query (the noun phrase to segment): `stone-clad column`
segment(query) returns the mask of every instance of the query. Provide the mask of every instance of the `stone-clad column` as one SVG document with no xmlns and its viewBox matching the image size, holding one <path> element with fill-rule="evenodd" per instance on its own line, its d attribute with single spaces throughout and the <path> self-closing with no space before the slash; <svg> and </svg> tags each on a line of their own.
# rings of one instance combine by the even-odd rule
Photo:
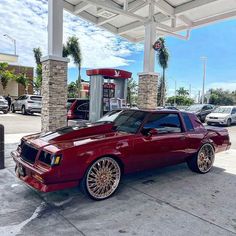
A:
<svg viewBox="0 0 236 236">
<path fill-rule="evenodd" d="M 57 58 L 47 57 L 42 59 L 42 69 L 43 73 L 42 90 L 41 89 L 42 96 L 42 112 L 41 116 L 42 116 L 41 122 L 42 126 L 41 127 L 43 132 L 52 131 L 58 128 L 63 127 L 67 125 L 67 111 L 66 107 L 67 97 L 67 69 L 68 59 L 64 58 Z"/>
<path fill-rule="evenodd" d="M 156 109 L 157 105 L 157 88 L 158 78 L 158 74 L 154 73 L 146 72 L 139 74 L 139 78 L 138 97 L 138 108 L 143 109 Z"/>
</svg>

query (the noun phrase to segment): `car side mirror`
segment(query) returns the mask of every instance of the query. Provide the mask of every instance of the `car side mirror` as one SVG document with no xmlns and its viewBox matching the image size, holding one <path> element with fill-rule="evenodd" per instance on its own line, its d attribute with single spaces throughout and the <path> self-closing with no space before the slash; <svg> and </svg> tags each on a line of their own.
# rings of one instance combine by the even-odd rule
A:
<svg viewBox="0 0 236 236">
<path fill-rule="evenodd" d="M 149 136 L 157 135 L 158 134 L 158 130 L 153 128 L 154 129 L 151 129 L 148 133 Z"/>
</svg>

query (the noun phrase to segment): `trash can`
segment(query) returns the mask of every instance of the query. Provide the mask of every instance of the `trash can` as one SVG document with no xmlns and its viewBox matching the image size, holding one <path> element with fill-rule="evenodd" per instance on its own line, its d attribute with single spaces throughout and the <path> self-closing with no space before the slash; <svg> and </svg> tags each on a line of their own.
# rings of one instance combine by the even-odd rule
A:
<svg viewBox="0 0 236 236">
<path fill-rule="evenodd" d="M 4 169 L 5 166 L 4 165 L 5 158 L 4 147 L 4 126 L 0 124 L 0 169 Z"/>
</svg>

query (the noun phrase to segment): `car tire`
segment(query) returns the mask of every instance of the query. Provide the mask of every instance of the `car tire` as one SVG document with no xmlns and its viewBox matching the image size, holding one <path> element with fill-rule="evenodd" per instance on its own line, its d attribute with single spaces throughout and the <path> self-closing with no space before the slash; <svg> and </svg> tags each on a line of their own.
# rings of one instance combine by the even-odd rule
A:
<svg viewBox="0 0 236 236">
<path fill-rule="evenodd" d="M 26 112 L 25 105 L 24 107 L 23 105 L 21 110 L 23 115 L 27 115 L 27 110 Z"/>
<path fill-rule="evenodd" d="M 232 123 L 231 119 L 230 117 L 227 121 L 227 122 L 226 126 L 229 127 L 230 127 Z"/>
<path fill-rule="evenodd" d="M 13 104 L 11 107 L 12 114 L 13 113 L 15 113 L 16 112 Z"/>
<path fill-rule="evenodd" d="M 202 174 L 209 172 L 213 165 L 215 157 L 215 153 L 214 148 L 210 143 L 205 143 L 207 144 L 202 145 L 198 152 L 192 157 L 188 160 L 187 159 L 187 164 L 191 171 Z"/>
<path fill-rule="evenodd" d="M 102 157 L 93 162 L 89 167 L 86 172 L 82 180 L 81 184 L 81 188 L 82 192 L 94 200 L 104 200 L 110 197 L 115 193 L 118 188 L 120 182 L 121 176 L 121 168 L 119 164 L 114 158 L 110 157 Z"/>
<path fill-rule="evenodd" d="M 8 113 L 8 110 L 4 110 L 3 113 L 6 114 Z"/>
</svg>

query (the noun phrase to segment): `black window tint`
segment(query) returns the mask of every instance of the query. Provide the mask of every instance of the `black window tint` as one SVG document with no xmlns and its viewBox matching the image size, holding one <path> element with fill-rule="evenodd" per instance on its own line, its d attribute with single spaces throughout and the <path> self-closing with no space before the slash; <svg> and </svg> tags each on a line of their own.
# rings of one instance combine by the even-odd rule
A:
<svg viewBox="0 0 236 236">
<path fill-rule="evenodd" d="M 181 125 L 178 114 L 164 113 L 161 113 L 157 114 L 152 114 L 149 118 L 147 122 L 144 126 L 144 129 L 158 129 L 156 130 L 160 133 L 180 133 L 181 131 Z"/>
<path fill-rule="evenodd" d="M 89 108 L 88 103 L 84 103 L 84 104 L 78 106 L 77 109 L 79 111 L 88 111 Z"/>
<path fill-rule="evenodd" d="M 138 111 L 124 111 L 118 115 L 114 122 L 114 126 L 116 127 L 118 131 L 121 131 L 131 133 L 136 133 L 143 122 L 144 119 L 146 115 L 146 112 Z"/>
<path fill-rule="evenodd" d="M 186 128 L 187 128 L 187 131 L 194 131 L 194 129 L 191 121 L 188 115 L 189 114 L 183 113 L 182 112 L 182 116 L 184 120 Z"/>
</svg>

